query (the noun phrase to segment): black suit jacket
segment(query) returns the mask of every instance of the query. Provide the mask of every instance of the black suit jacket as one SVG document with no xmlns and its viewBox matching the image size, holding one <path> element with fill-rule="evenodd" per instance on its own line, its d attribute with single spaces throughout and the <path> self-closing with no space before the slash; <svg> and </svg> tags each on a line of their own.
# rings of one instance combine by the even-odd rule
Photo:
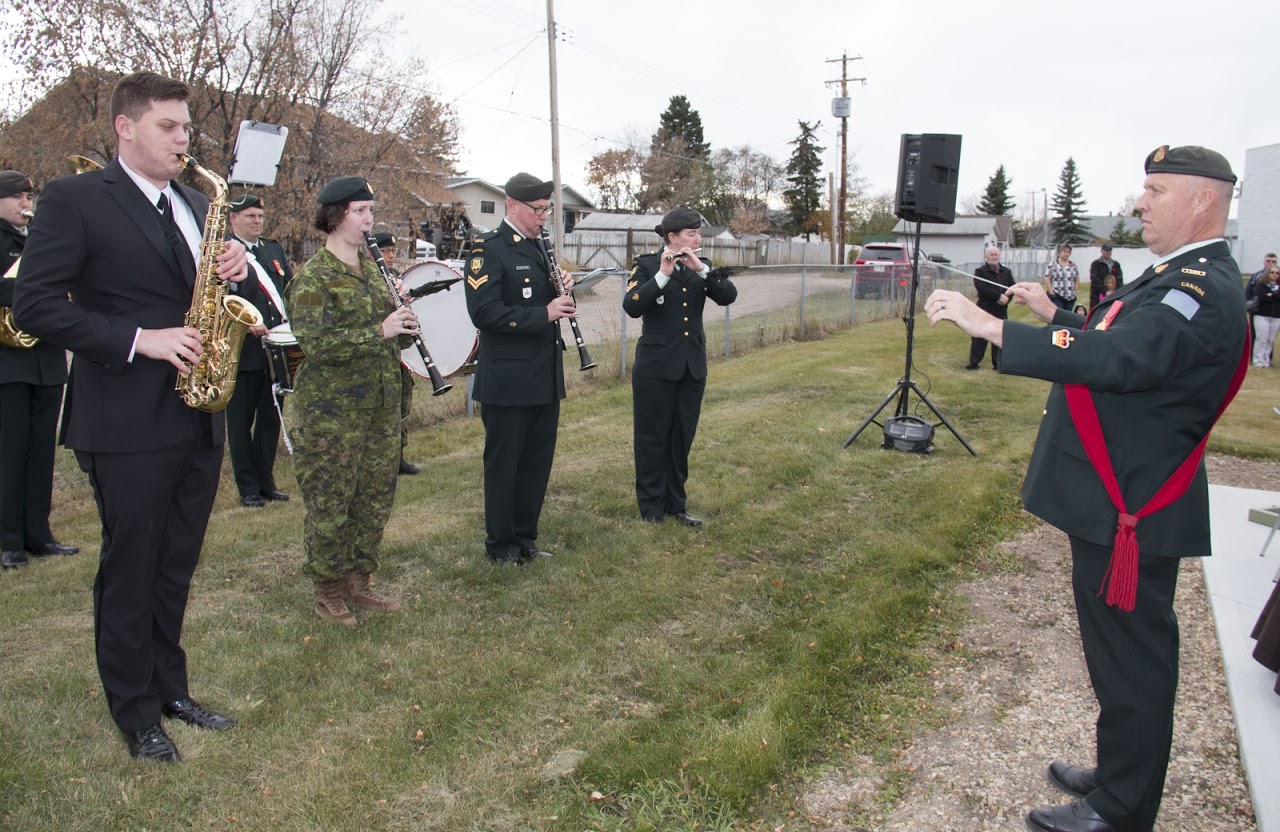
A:
<svg viewBox="0 0 1280 832">
<path fill-rule="evenodd" d="M 13 383 L 47 386 L 63 385 L 67 379 L 67 364 L 65 351 L 60 347 L 41 341 L 29 349 L 15 348 L 0 344 L 0 384 Z M 0 275 L 6 274 L 22 254 L 27 237 L 7 221 L 0 220 Z M 12 307 L 16 279 L 0 279 L 0 307 Z"/>
<path fill-rule="evenodd" d="M 728 278 L 701 278 L 678 263 L 665 286 L 660 288 L 654 278 L 660 274 L 659 253 L 636 257 L 623 301 L 623 308 L 630 317 L 643 319 L 643 329 L 637 345 L 633 376 L 677 381 L 684 377 L 686 367 L 694 378 L 703 379 L 707 376 L 706 337 L 703 325 L 703 311 L 708 297 L 723 307 L 737 298 L 737 289 Z"/>
<path fill-rule="evenodd" d="M 262 288 L 256 269 L 250 264 L 250 274 L 243 282 L 230 284 L 230 293 L 239 295 L 255 306 L 262 315 L 264 325 L 269 329 L 285 322 L 285 310 L 278 309 L 267 291 Z M 292 271 L 281 244 L 267 238 L 260 238 L 259 243 L 251 253 L 272 281 L 281 298 L 285 298 L 285 290 L 292 277 Z M 238 371 L 265 371 L 266 365 L 260 337 L 248 334 L 244 338 Z M 227 240 L 240 239 L 233 235 L 227 235 Z"/>
<path fill-rule="evenodd" d="M 1057 382 L 1051 390 L 1022 493 L 1027 510 L 1065 532 L 1098 545 L 1112 544 L 1118 515 L 1086 455 L 1065 401 L 1062 383 L 1080 383 L 1090 388 L 1116 476 L 1130 513 L 1139 511 L 1208 431 L 1240 359 L 1248 333 L 1239 271 L 1226 243 L 1219 240 L 1147 269 L 1140 277 L 1108 296 L 1093 312 L 1087 324 L 1082 316 L 1059 309 L 1051 326 L 1037 327 L 1010 321 L 1005 324 L 1000 371 Z M 1135 530 L 1143 556 L 1201 556 L 1210 554 L 1207 477 L 1202 462 L 1187 493 L 1169 507 L 1142 519 Z M 1098 329 L 1109 311 L 1124 302 L 1106 330 Z"/>
<path fill-rule="evenodd" d="M 555 295 L 546 263 L 533 239 L 525 238 L 504 221 L 497 230 L 486 234 L 473 246 L 465 268 L 466 300 L 470 316 L 479 333 L 479 347 L 473 399 L 481 403 L 504 406 L 548 405 L 565 397 L 562 354 L 565 348 L 557 322 L 548 322 L 546 307 Z"/>
<path fill-rule="evenodd" d="M 99 171 L 61 177 L 46 184 L 40 199 L 40 222 L 34 225 L 25 250 L 14 306 L 18 327 L 74 353 L 61 440 L 71 449 L 90 452 L 131 452 L 161 449 L 207 434 L 219 446 L 225 435 L 223 414 L 206 414 L 187 406 L 174 389 L 178 370 L 168 363 L 136 355 L 129 361 L 137 330 L 180 327 L 191 304 L 195 274 L 186 275 L 166 238 L 161 216 L 116 161 Z M 209 201 L 196 190 L 173 183 L 202 226 Z"/>
</svg>

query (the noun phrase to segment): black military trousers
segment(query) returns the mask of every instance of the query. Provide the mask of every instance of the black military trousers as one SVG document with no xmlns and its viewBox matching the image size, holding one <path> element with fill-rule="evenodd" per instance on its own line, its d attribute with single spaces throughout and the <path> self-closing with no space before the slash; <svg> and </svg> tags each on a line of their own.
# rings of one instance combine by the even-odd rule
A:
<svg viewBox="0 0 1280 832">
<path fill-rule="evenodd" d="M 699 420 L 706 380 L 696 378 L 686 369 L 683 377 L 676 381 L 633 376 L 633 439 L 635 463 L 637 500 L 642 517 L 660 519 L 664 514 L 683 512 L 687 507 L 685 484 L 688 478 L 688 458 Z"/>
<path fill-rule="evenodd" d="M 971 343 L 969 355 L 968 366 L 974 367 L 979 366 L 983 359 L 989 342 L 984 338 L 971 338 Z M 998 362 L 1001 349 L 993 344 L 991 346 L 991 361 L 993 369 L 998 367 Z"/>
<path fill-rule="evenodd" d="M 92 453 L 76 451 L 81 468 L 89 474 L 103 529 L 103 544 L 93 590 L 95 650 L 106 701 L 117 726 L 126 734 L 160 722 L 162 704 L 188 696 L 186 654 L 179 645 L 191 578 L 197 564 L 220 475 L 223 449 L 204 436 L 168 448 L 133 453 Z"/>
<path fill-rule="evenodd" d="M 236 387 L 226 411 L 226 430 L 229 453 L 238 491 L 242 498 L 277 490 L 273 473 L 281 427 L 273 398 L 272 384 L 267 370 L 251 370 L 237 373 Z"/>
<path fill-rule="evenodd" d="M 1122 829 L 1151 830 L 1160 806 L 1172 745 L 1174 708 L 1178 678 L 1179 629 L 1173 607 L 1180 559 L 1140 556 L 1138 590 L 1135 608 L 1130 614 L 1109 606 L 1098 594 L 1111 557 L 1111 546 L 1100 546 L 1072 537 L 1073 588 L 1085 659 L 1100 711 L 1096 726 L 1097 788 L 1086 797 L 1090 805 L 1107 822 Z"/>
<path fill-rule="evenodd" d="M 54 541 L 49 523 L 58 413 L 62 398 L 63 385 L 34 385 L 18 382 L 0 384 L 0 547 L 5 551 L 17 551 Z"/>
<path fill-rule="evenodd" d="M 560 403 L 556 401 L 550 404 L 530 406 L 506 406 L 481 404 L 481 416 L 486 432 L 483 464 L 484 468 L 485 520 L 486 530 L 485 549 L 492 558 L 506 558 L 518 555 L 522 549 L 536 548 L 538 525 L 552 466 L 556 444 Z"/>
</svg>

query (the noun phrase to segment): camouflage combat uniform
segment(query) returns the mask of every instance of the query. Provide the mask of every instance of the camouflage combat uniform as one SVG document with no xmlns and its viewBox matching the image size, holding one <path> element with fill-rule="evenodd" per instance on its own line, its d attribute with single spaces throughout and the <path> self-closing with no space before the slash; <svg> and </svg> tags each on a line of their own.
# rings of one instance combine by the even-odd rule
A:
<svg viewBox="0 0 1280 832">
<path fill-rule="evenodd" d="M 297 273 L 288 288 L 292 329 L 306 357 L 297 375 L 290 418 L 295 444 L 295 473 L 305 503 L 303 574 L 315 581 L 334 581 L 354 572 L 369 574 L 377 570 L 377 550 L 393 505 L 400 452 L 401 402 L 400 350 L 411 342 L 408 336 L 386 340 L 380 325 L 393 308 L 376 264 L 361 253 L 359 274 L 323 247 Z"/>
</svg>

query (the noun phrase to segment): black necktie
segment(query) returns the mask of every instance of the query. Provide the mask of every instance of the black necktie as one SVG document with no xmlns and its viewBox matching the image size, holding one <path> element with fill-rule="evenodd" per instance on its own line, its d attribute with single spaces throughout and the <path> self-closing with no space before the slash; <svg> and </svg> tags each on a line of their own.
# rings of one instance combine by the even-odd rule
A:
<svg viewBox="0 0 1280 832">
<path fill-rule="evenodd" d="M 188 245 L 177 224 L 172 207 L 166 195 L 162 191 L 156 204 L 165 220 L 163 224 L 167 240 L 186 276 L 194 278 L 196 267 L 195 262 Z"/>
</svg>

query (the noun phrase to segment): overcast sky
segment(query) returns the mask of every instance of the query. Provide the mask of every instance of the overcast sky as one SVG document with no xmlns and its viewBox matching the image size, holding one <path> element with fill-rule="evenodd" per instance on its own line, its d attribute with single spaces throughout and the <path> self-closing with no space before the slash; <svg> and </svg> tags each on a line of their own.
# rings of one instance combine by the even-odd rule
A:
<svg viewBox="0 0 1280 832">
<path fill-rule="evenodd" d="M 1041 3 L 1034 0 L 915 0 L 739 0 L 720 3 L 692 0 L 553 0 L 561 38 L 557 45 L 562 178 L 585 193 L 585 161 L 637 133 L 648 140 L 671 96 L 684 94 L 699 113 L 712 149 L 748 145 L 785 163 L 800 120 L 820 122 L 827 171 L 838 170 L 838 120 L 830 115 L 841 65 L 826 62 L 848 52 L 850 76 L 867 79 L 850 85 L 849 154 L 876 191 L 893 191 L 901 134 L 931 132 L 963 135 L 959 199 L 978 195 L 1000 163 L 1012 180 L 1011 194 L 1022 207 L 1044 187 L 1051 197 L 1067 156 L 1076 160 L 1089 213 L 1115 212 L 1141 188 L 1143 158 L 1158 145 L 1202 144 L 1223 152 L 1243 178 L 1246 148 L 1280 142 L 1280 106 L 1274 98 L 1280 75 L 1280 4 L 1263 0 Z M 551 178 L 546 0 L 387 0 L 386 10 L 401 16 L 400 54 L 416 51 L 430 62 L 425 85 L 456 108 L 462 127 L 462 170 L 498 184 L 519 169 Z"/>
</svg>

